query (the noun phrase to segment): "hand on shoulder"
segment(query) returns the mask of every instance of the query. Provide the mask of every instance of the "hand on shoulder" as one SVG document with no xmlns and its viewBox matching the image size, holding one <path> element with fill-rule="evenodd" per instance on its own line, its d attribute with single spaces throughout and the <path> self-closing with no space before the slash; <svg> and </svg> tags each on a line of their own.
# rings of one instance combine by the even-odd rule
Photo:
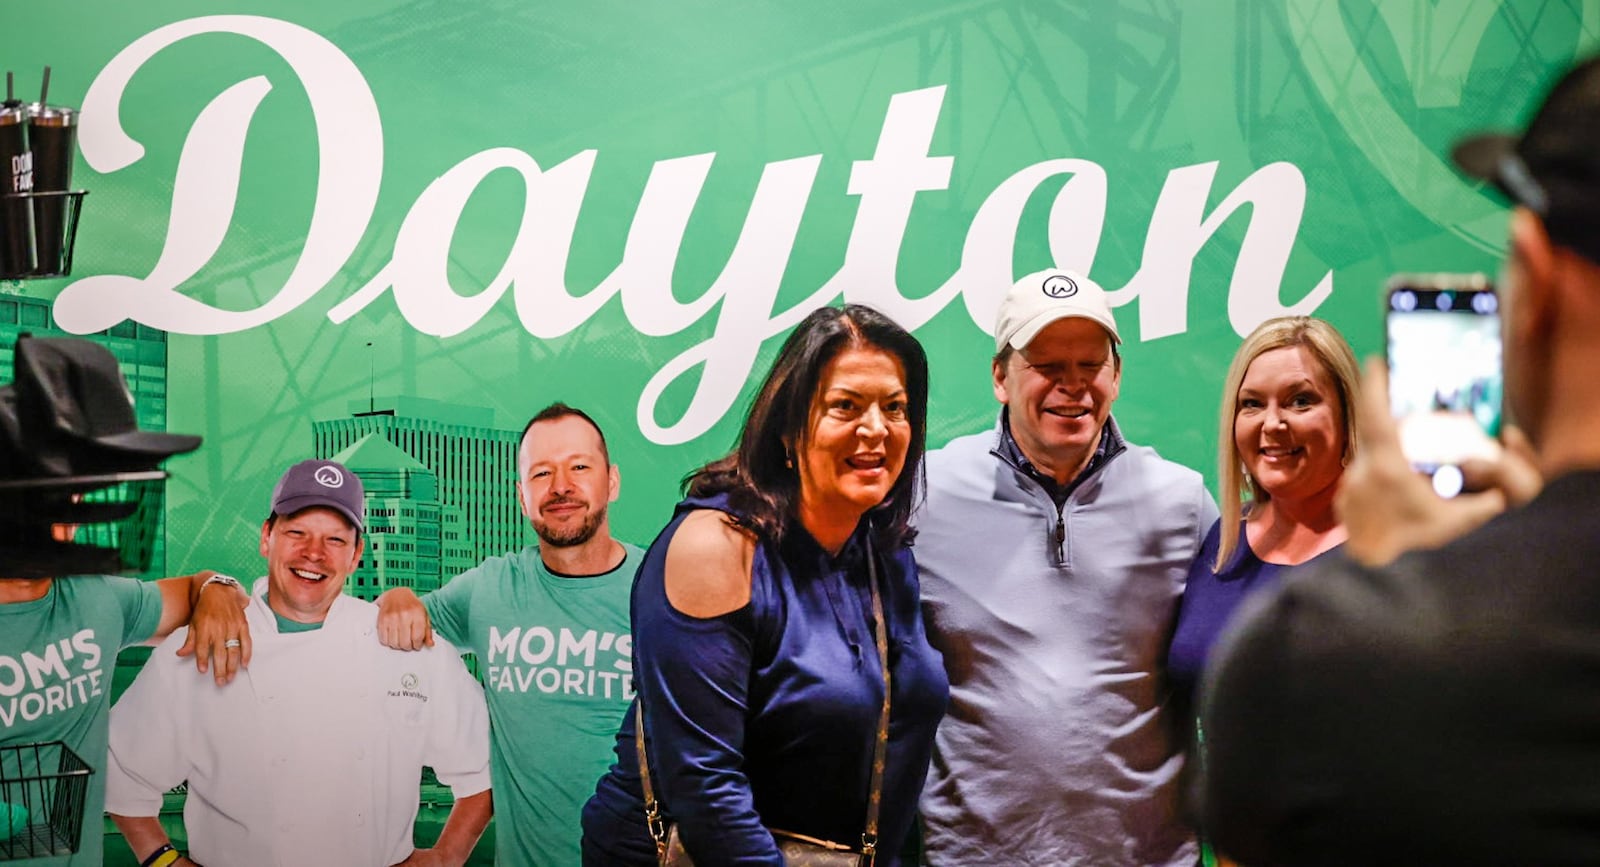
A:
<svg viewBox="0 0 1600 867">
<path fill-rule="evenodd" d="M 674 609 L 688 616 L 700 618 L 716 617 L 742 608 L 750 602 L 752 562 L 756 544 L 751 535 L 731 523 L 722 511 L 698 510 L 689 514 L 678 527 L 668 547 L 665 565 L 665 591 L 669 602 Z"/>
<path fill-rule="evenodd" d="M 375 601 L 378 612 L 376 620 L 378 638 L 385 647 L 407 651 L 419 650 L 435 645 L 429 616 L 424 605 L 418 596 L 408 588 L 398 587 L 386 591 Z"/>
</svg>

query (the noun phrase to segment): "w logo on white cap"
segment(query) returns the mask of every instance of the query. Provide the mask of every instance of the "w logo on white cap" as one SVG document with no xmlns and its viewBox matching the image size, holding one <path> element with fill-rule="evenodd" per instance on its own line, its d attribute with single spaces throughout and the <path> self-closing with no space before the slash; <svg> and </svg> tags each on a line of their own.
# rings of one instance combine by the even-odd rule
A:
<svg viewBox="0 0 1600 867">
<path fill-rule="evenodd" d="M 341 488 L 344 484 L 344 477 L 338 468 L 331 465 L 324 465 L 316 470 L 313 476 L 315 481 L 325 487 L 332 488 Z"/>
<path fill-rule="evenodd" d="M 1069 298 L 1077 294 L 1079 287 L 1073 279 L 1065 275 L 1055 274 L 1045 279 L 1042 286 L 1043 293 L 1048 297 L 1060 299 Z"/>
</svg>

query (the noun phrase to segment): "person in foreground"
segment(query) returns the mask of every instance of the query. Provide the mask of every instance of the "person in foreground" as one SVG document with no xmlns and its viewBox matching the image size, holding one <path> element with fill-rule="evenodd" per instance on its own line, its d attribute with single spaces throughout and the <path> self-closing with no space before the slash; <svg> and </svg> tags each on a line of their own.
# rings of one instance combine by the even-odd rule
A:
<svg viewBox="0 0 1600 867">
<path fill-rule="evenodd" d="M 1359 369 L 1352 350 L 1337 330 L 1322 320 L 1298 316 L 1269 319 L 1244 338 L 1224 380 L 1219 438 L 1218 476 L 1221 481 L 1221 518 L 1212 528 L 1189 571 L 1168 656 L 1167 674 L 1185 727 L 1193 721 L 1194 695 L 1207 655 L 1245 596 L 1276 585 L 1289 567 L 1311 561 L 1342 544 L 1347 534 L 1333 507 L 1341 478 L 1356 446 Z"/>
<path fill-rule="evenodd" d="M 583 812 L 584 865 L 655 865 L 657 849 L 647 828 L 635 738 L 635 714 L 642 712 L 652 787 L 696 866 L 785 864 L 770 827 L 862 849 L 884 686 L 875 628 L 887 628 L 891 720 L 883 775 L 876 863 L 895 866 L 911 825 L 948 686 L 939 660 L 922 631 L 909 519 L 919 491 L 916 469 L 924 451 L 928 380 L 925 352 L 911 335 L 871 308 L 848 304 L 812 312 L 785 341 L 750 410 L 734 453 L 693 473 L 675 515 L 647 552 L 633 590 L 634 663 L 639 695 L 617 733 L 616 761 Z M 871 615 L 880 597 L 884 622 Z"/>
<path fill-rule="evenodd" d="M 14 345 L 15 380 L 0 390 L 0 555 L 0 736 L 0 859 L 33 867 L 97 867 L 103 860 L 104 773 L 89 773 L 78 804 L 71 797 L 46 798 L 36 781 L 70 767 L 60 749 L 74 753 L 92 770 L 105 767 L 114 661 L 119 650 L 138 643 L 157 643 L 199 611 L 209 613 L 210 628 L 185 631 L 186 638 L 167 642 L 162 661 L 181 667 L 189 665 L 177 655 L 194 655 L 197 677 L 213 677 L 218 686 L 232 679 L 248 659 L 249 637 L 243 609 L 248 600 L 235 580 L 210 572 L 148 582 L 105 572 L 145 569 L 146 564 L 125 561 L 133 545 L 119 545 L 96 532 L 115 522 L 102 503 L 81 502 L 80 493 L 105 492 L 124 474 L 166 475 L 155 468 L 169 457 L 198 448 L 200 437 L 139 429 L 127 386 L 111 350 L 85 339 L 22 337 Z M 118 542 L 153 537 L 159 505 L 133 509 L 131 500 Z"/>
<path fill-rule="evenodd" d="M 143 865 L 195 864 L 219 865 L 463 865 L 490 817 L 487 714 L 483 693 L 447 643 L 416 654 L 382 648 L 374 638 L 376 607 L 340 592 L 361 556 L 364 502 L 360 480 L 339 463 L 312 459 L 291 466 L 277 484 L 259 539 L 268 567 L 246 612 L 257 644 L 253 662 L 230 687 L 218 688 L 165 654 L 154 654 L 112 710 L 106 808 Z M 413 849 L 412 835 L 424 765 L 454 790 L 455 803 L 433 850 Z M 184 820 L 193 862 L 173 851 L 158 818 L 164 792 L 187 780 Z"/>
<path fill-rule="evenodd" d="M 1185 574 L 1219 512 L 1200 475 L 1125 440 L 1111 415 L 1123 372 L 1115 321 L 1103 289 L 1079 273 L 1050 269 L 1023 277 L 1011 287 L 998 309 L 991 386 L 1002 407 L 993 430 L 956 439 L 927 457 L 927 504 L 916 517 L 925 616 L 931 642 L 942 652 L 951 685 L 950 712 L 940 727 L 932 769 L 922 801 L 928 863 L 942 867 L 986 864 L 1101 867 L 1194 864 L 1194 834 L 1178 815 L 1178 780 L 1184 756 L 1168 720 L 1162 664 Z"/>
<path fill-rule="evenodd" d="M 486 560 L 419 599 L 409 588 L 393 588 L 379 597 L 379 638 L 388 646 L 412 650 L 432 643 L 430 627 L 450 642 L 473 651 L 483 666 L 491 721 L 491 762 L 495 793 L 494 847 L 498 864 L 571 866 L 579 860 L 579 811 L 608 764 L 617 720 L 631 699 L 628 597 L 642 550 L 612 537 L 607 508 L 619 495 L 621 478 L 599 426 L 584 411 L 557 401 L 535 414 L 525 427 L 518 449 L 517 498 L 538 539 L 538 544 Z M 553 689 L 547 675 L 560 675 L 561 689 Z"/>
<path fill-rule="evenodd" d="M 1511 435 L 1502 461 L 1474 468 L 1490 488 L 1484 495 L 1443 502 L 1407 465 L 1386 406 L 1387 384 L 1380 365 L 1369 368 L 1358 453 L 1337 503 L 1348 530 L 1347 555 L 1292 577 L 1242 615 L 1241 627 L 1224 641 L 1203 685 L 1202 720 L 1212 745 L 1200 792 L 1203 814 L 1219 848 L 1246 864 L 1594 865 L 1600 859 L 1600 597 L 1600 255 L 1600 151 L 1593 142 L 1600 123 L 1600 58 L 1575 67 L 1555 86 L 1522 136 L 1481 136 L 1458 145 L 1453 156 L 1466 173 L 1488 180 L 1514 203 L 1501 295 L 1507 406 L 1531 443 L 1530 465 Z"/>
</svg>

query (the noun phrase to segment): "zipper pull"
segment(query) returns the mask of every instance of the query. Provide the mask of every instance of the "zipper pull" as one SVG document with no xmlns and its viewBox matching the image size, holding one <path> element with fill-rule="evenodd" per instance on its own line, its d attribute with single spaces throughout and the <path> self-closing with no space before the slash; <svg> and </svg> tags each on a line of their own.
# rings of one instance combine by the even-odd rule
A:
<svg viewBox="0 0 1600 867">
<path fill-rule="evenodd" d="M 1064 517 L 1058 514 L 1058 519 L 1055 530 L 1055 539 L 1057 558 L 1058 564 L 1064 564 L 1064 550 L 1065 534 Z"/>
</svg>

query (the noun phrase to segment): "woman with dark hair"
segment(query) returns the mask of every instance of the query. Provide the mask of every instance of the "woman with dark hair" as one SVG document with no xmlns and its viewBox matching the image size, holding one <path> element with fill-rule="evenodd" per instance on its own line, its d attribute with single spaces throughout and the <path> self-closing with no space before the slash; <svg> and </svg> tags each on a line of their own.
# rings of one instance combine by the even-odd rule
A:
<svg viewBox="0 0 1600 867">
<path fill-rule="evenodd" d="M 909 518 L 920 496 L 928 388 L 927 358 L 916 338 L 870 307 L 850 305 L 813 311 L 787 338 L 751 407 L 735 451 L 688 476 L 685 499 L 644 557 L 632 591 L 633 669 L 638 696 L 618 731 L 617 760 L 582 813 L 584 865 L 655 865 L 657 848 L 647 828 L 635 732 L 641 706 L 651 792 L 697 866 L 784 864 L 772 828 L 860 849 L 867 826 L 871 781 L 882 779 L 876 863 L 895 866 L 912 822 L 949 686 L 941 662 L 923 632 Z M 886 760 L 879 775 L 873 769 L 884 699 L 884 671 L 877 648 L 886 644 L 890 694 Z"/>
</svg>

